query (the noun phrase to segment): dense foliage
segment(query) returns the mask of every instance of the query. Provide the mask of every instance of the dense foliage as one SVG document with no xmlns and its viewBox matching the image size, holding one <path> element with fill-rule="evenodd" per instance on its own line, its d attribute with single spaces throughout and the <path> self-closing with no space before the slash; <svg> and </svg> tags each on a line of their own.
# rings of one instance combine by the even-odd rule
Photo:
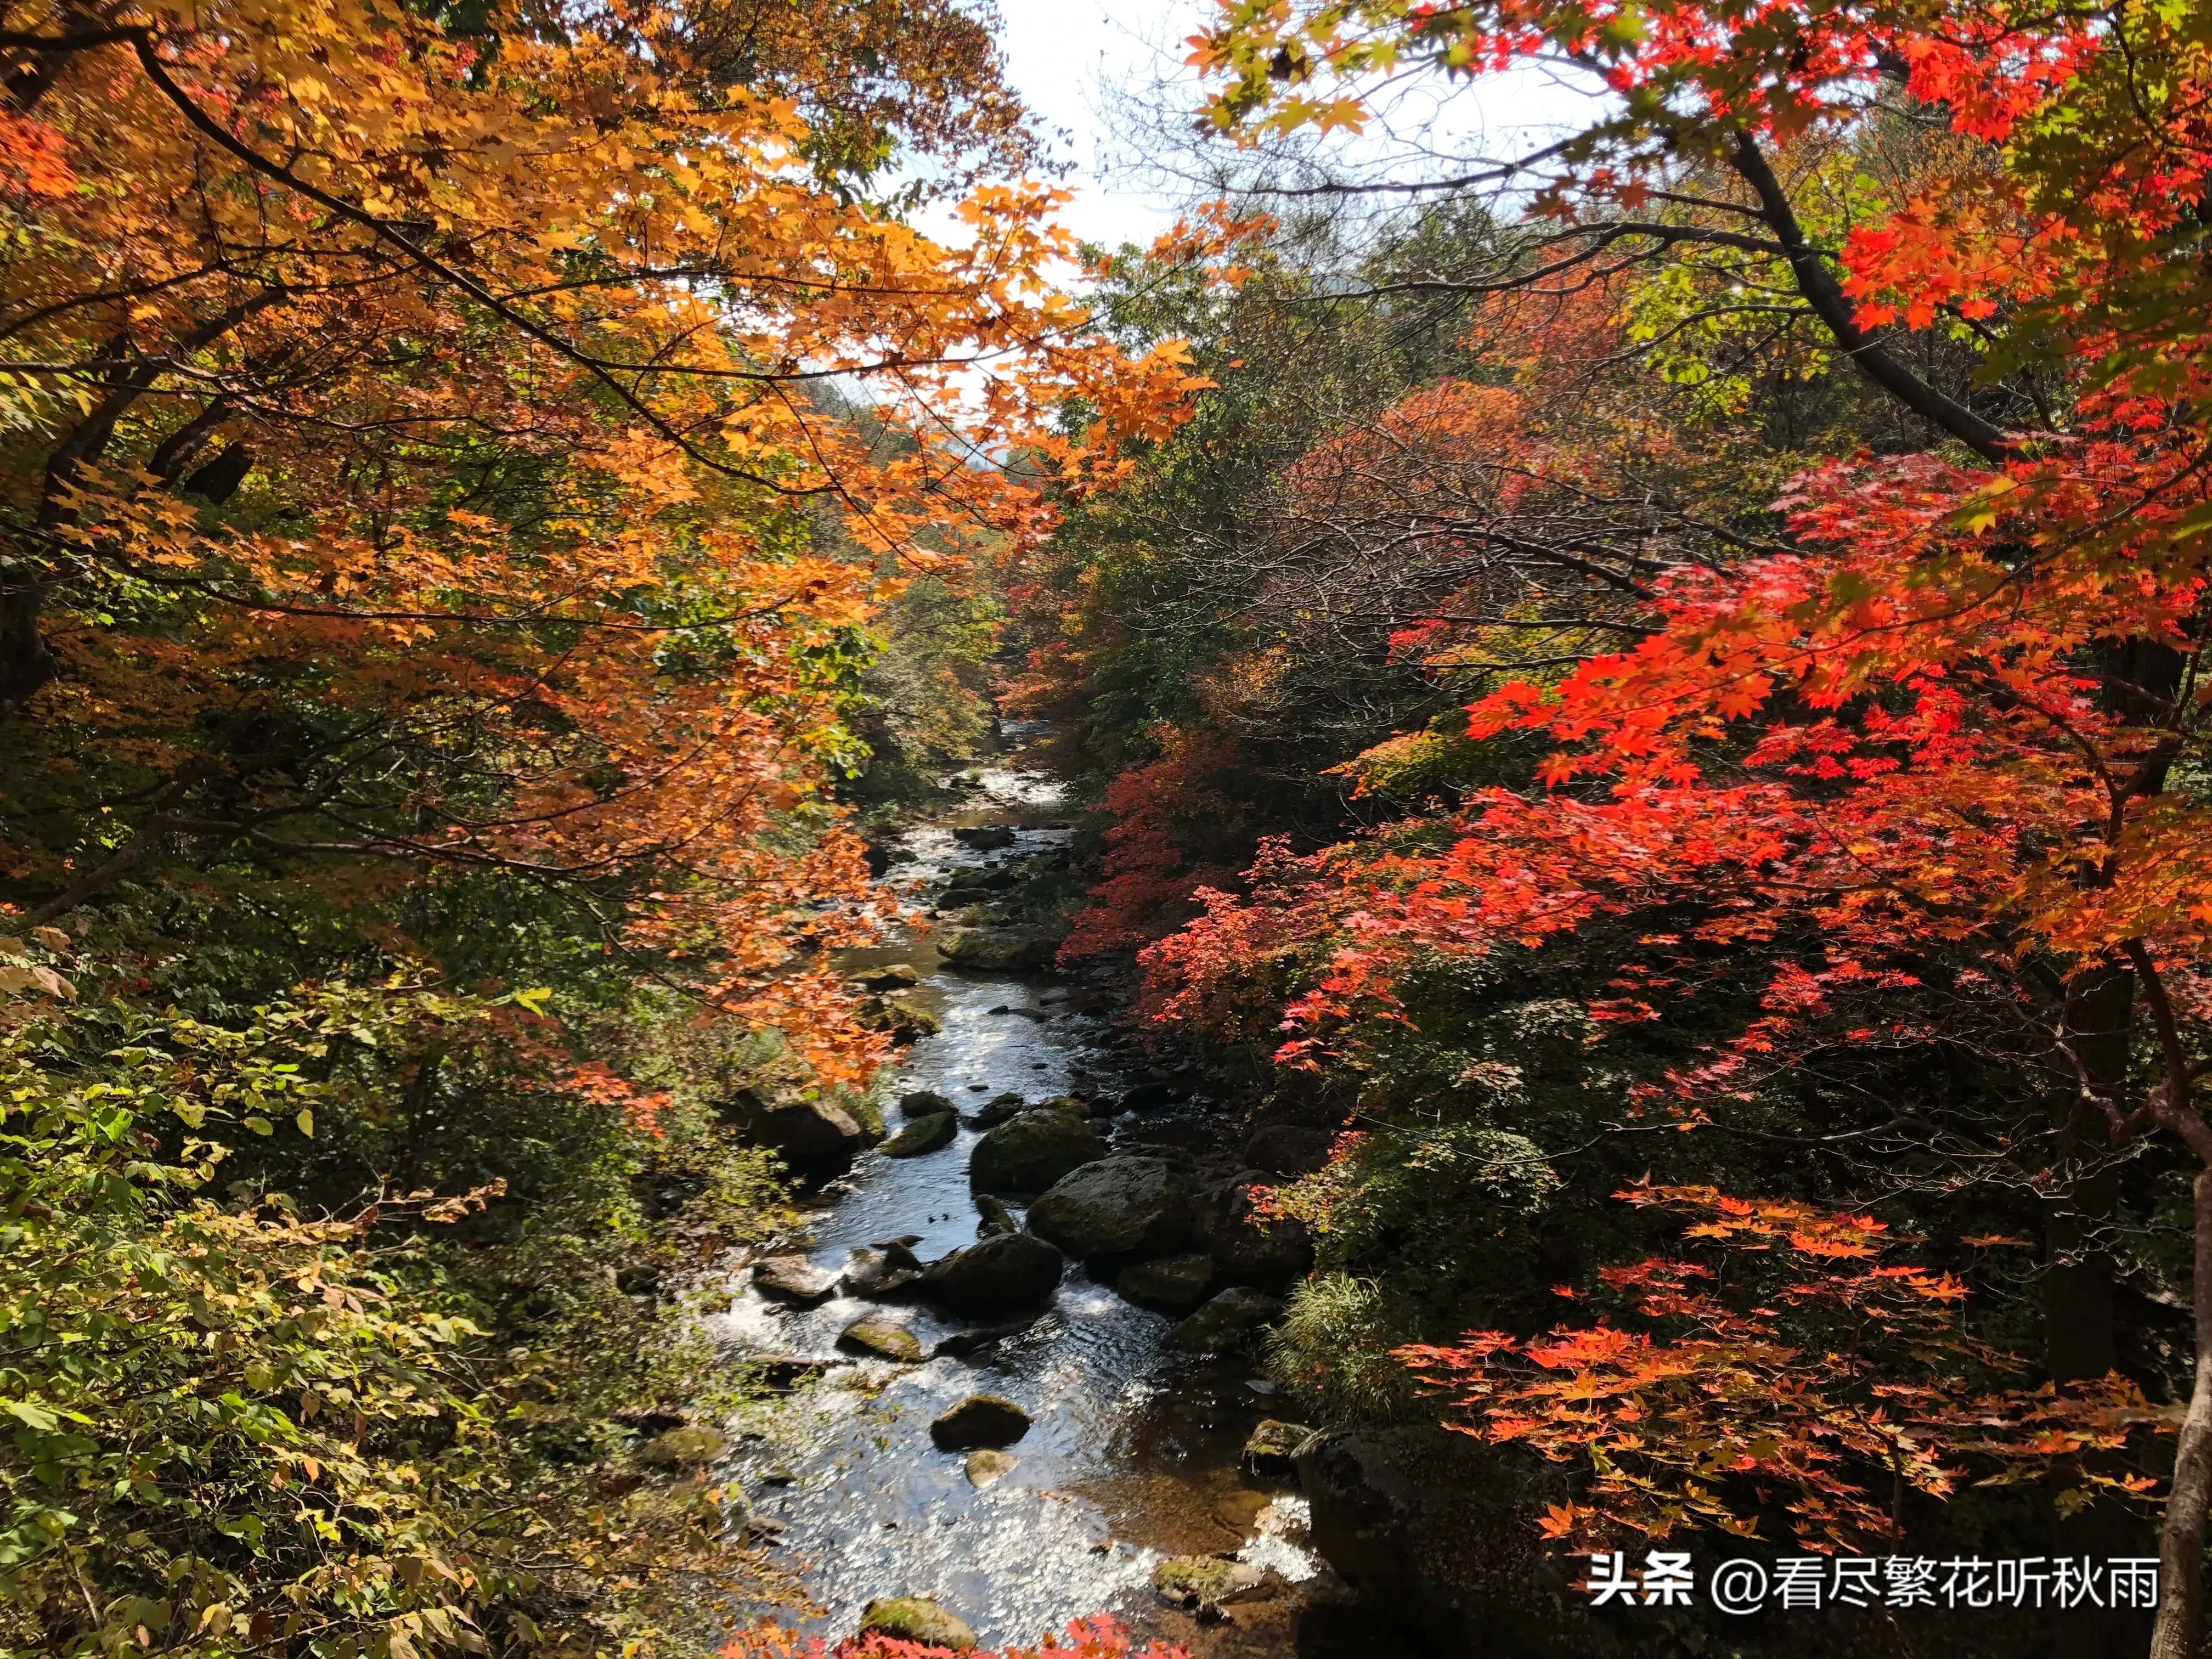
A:
<svg viewBox="0 0 2212 1659">
<path fill-rule="evenodd" d="M 1257 1113 L 1338 1130 L 1333 1159 L 1273 1200 L 1319 1231 L 1322 1270 L 1291 1297 L 1278 1372 L 1334 1419 L 1427 1412 L 1576 1469 L 1583 1494 L 1545 1524 L 1581 1544 L 1708 1523 L 1832 1547 L 1879 1535 L 2136 1540 L 2129 1493 L 2164 1504 L 2160 1655 L 2195 1653 L 2212 1444 L 2212 1139 L 2204 1115 L 2206 861 L 2203 338 L 2205 22 L 2198 11 L 1865 6 L 1231 4 L 1193 42 L 1214 129 L 1242 145 L 1241 199 L 1282 204 L 1217 254 L 1119 262 L 1110 313 L 1131 344 L 1181 331 L 1218 387 L 1118 491 L 1073 515 L 1048 552 L 1022 697 L 1091 714 L 1073 763 L 1096 771 L 1115 826 L 1086 939 L 1103 949 L 1141 937 L 1152 1016 L 1210 1042 Z M 1417 157 L 1395 175 L 1331 178 L 1303 130 L 1387 132 L 1388 100 L 1538 61 L 1585 76 L 1598 112 L 1583 130 L 1520 156 Z M 1893 1239 L 1913 1241 L 1909 1261 L 1838 1267 Z M 1602 1316 L 1565 1319 L 1544 1283 Z"/>
<path fill-rule="evenodd" d="M 1045 478 L 1077 495 L 1115 476 L 1119 445 L 1171 432 L 1189 379 L 1175 347 L 1125 356 L 1054 284 L 1066 254 L 1028 115 L 1004 82 L 988 13 L 923 0 L 851 6 L 82 6 L 11 4 L 0 33 L 0 1651 L 352 1656 L 702 1651 L 727 1634 L 730 1600 L 781 1594 L 706 1473 L 742 1378 L 704 1362 L 696 1325 L 744 1249 L 789 1224 L 777 1165 L 742 1136 L 742 1103 L 830 1091 L 856 1107 L 884 1050 L 823 953 L 868 933 L 877 906 L 854 818 L 973 740 L 994 600 L 973 574 L 1049 525 Z M 908 210 L 936 202 L 955 234 L 923 237 Z"/>
</svg>

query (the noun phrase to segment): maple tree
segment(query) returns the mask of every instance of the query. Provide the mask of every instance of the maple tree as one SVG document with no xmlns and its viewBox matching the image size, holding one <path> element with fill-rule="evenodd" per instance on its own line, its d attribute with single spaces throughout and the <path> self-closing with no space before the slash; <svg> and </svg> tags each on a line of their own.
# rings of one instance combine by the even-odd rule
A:
<svg viewBox="0 0 2212 1659">
<path fill-rule="evenodd" d="M 1393 1010 L 1409 976 L 1440 957 L 1541 950 L 1612 918 L 1640 934 L 1591 1012 L 1613 1024 L 1650 1022 L 1723 963 L 1759 982 L 1754 1016 L 1733 1040 L 1632 1096 L 1636 1111 L 1701 1122 L 1817 1055 L 1892 1044 L 1983 1042 L 2045 1096 L 2050 1114 L 2023 1176 L 2054 1194 L 2051 1368 L 2078 1395 L 2112 1363 L 2092 1297 L 2072 1303 L 2117 1164 L 2149 1136 L 2206 1168 L 2204 927 L 2209 905 L 2199 647 L 2207 572 L 2197 394 L 2204 298 L 2190 240 L 2203 191 L 2204 36 L 2194 15 L 1852 6 L 1436 9 L 1361 3 L 1225 7 L 1195 58 L 1224 81 L 1212 112 L 1234 131 L 1361 122 L 1360 79 L 1422 66 L 1456 76 L 1557 52 L 1614 94 L 1586 131 L 1492 173 L 1530 191 L 1529 228 L 1510 262 L 1469 288 L 1664 287 L 1656 261 L 1722 249 L 1765 305 L 1815 325 L 1868 382 L 1953 449 L 1818 461 L 1777 492 L 1780 535 L 1652 574 L 1638 642 L 1528 674 L 1512 661 L 1510 615 L 1439 618 L 1400 641 L 1443 671 L 1472 663 L 1471 739 L 1538 736 L 1550 750 L 1530 788 L 1477 787 L 1451 806 L 1303 860 L 1263 867 L 1250 898 L 1208 894 L 1209 917 L 1150 953 L 1172 1016 L 1234 1005 L 1230 963 L 1272 949 L 1324 960 L 1288 1008 L 1288 1060 L 1312 1060 Z M 2212 1425 L 2212 1173 L 2196 1176 L 2197 1374 L 2166 1506 L 2159 1655 L 2195 1649 Z M 1836 148 L 1907 110 L 1948 128 L 1887 197 L 1863 193 L 1812 236 L 1801 213 Z M 1914 371 L 1908 356 L 1930 334 L 1965 347 L 1984 372 L 1947 387 Z M 1532 1349 L 1491 1341 L 1461 1353 L 1503 1396 Z M 1372 757 L 1378 777 L 1407 760 L 1407 738 Z"/>
<path fill-rule="evenodd" d="M 1751 1202 L 1705 1188 L 1667 1188 L 1644 1183 L 1615 1196 L 1687 1218 L 1685 1243 L 1714 1241 L 1726 1261 L 1662 1256 L 1600 1270 L 1599 1299 L 1621 1304 L 1625 1319 L 1554 1329 L 1536 1339 L 1478 1332 L 1453 1345 L 1412 1346 L 1401 1357 L 1447 1394 L 1485 1437 L 1593 1467 L 1584 1498 L 1553 1506 L 1542 1525 L 1547 1535 L 1586 1543 L 1612 1526 L 1662 1537 L 1678 1526 L 1709 1524 L 1742 1536 L 1757 1536 L 1766 1509 L 1779 1510 L 1801 1541 L 1820 1549 L 1850 1549 L 1901 1534 L 1905 1492 L 1949 1496 L 1972 1462 L 1995 1468 L 1980 1483 L 2046 1479 L 2053 1461 L 2119 1449 L 2153 1414 L 2132 1384 L 2112 1376 L 2082 1394 L 2016 1387 L 2021 1359 L 1963 1331 L 1955 1311 L 1969 1291 L 1955 1276 L 1896 1260 L 1883 1222 L 1788 1200 Z M 2142 1493 L 2158 1484 L 2150 1474 L 2109 1474 L 2091 1461 L 2075 1470 L 2087 1484 Z M 1984 1238 L 1987 1249 L 2021 1242 Z"/>
<path fill-rule="evenodd" d="M 1060 503 L 1120 477 L 1127 444 L 1173 430 L 1194 380 L 1177 346 L 1125 354 L 1058 285 L 1076 261 L 1028 116 L 1003 80 L 988 11 L 923 0 L 843 5 L 94 6 L 30 0 L 0 18 L 0 714 L 10 735 L 0 787 L 9 932 L 0 939 L 0 1030 L 13 1071 L 0 1206 L 9 1217 L 6 1503 L 0 1629 L 43 1650 L 234 1652 L 277 1641 L 373 1653 L 679 1649 L 754 1564 L 726 1538 L 711 1485 L 637 1458 L 636 1409 L 693 1404 L 708 1373 L 680 1286 L 729 1249 L 784 1225 L 778 1165 L 727 1120 L 739 1090 L 860 1099 L 884 1050 L 824 952 L 868 933 L 878 903 L 839 785 L 869 758 L 852 726 L 892 606 L 1045 531 Z M 951 228 L 934 240 L 908 222 L 928 203 Z"/>
<path fill-rule="evenodd" d="M 1186 375 L 1171 348 L 1135 362 L 1091 336 L 1048 270 L 1073 252 L 1044 187 L 981 184 L 957 206 L 967 245 L 937 246 L 865 194 L 897 138 L 955 167 L 1022 159 L 1025 133 L 969 24 L 942 9 L 842 12 L 829 40 L 750 27 L 744 7 L 683 18 L 625 11 L 389 18 L 341 5 L 306 13 L 10 12 L 11 111 L 30 166 L 10 185 L 10 556 L 0 617 L 0 696 L 31 715 L 42 758 L 16 797 L 18 879 L 46 886 L 40 921 L 88 900 L 152 852 L 191 840 L 292 856 L 447 866 L 574 889 L 613 948 L 688 963 L 711 1001 L 813 1035 L 818 1060 L 849 1077 L 872 1054 L 820 982 L 778 973 L 793 938 L 842 936 L 817 902 L 860 897 L 865 873 L 821 793 L 841 760 L 840 700 L 881 601 L 981 538 L 1033 536 L 1049 510 L 1036 489 L 975 459 L 1013 447 L 1079 484 L 1111 475 L 1115 442 L 1170 428 Z M 872 410 L 831 395 L 837 377 L 880 387 Z M 1054 411 L 1076 399 L 1088 426 L 1063 433 Z"/>
</svg>

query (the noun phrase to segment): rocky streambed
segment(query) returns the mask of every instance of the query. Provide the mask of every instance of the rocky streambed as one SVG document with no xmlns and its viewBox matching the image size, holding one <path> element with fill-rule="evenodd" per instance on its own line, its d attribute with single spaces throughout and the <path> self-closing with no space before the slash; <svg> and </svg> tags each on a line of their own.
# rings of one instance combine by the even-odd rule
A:
<svg viewBox="0 0 2212 1659">
<path fill-rule="evenodd" d="M 1097 988 L 1046 972 L 1050 936 L 1020 913 L 1020 892 L 1066 861 L 1071 836 L 1048 782 L 1014 769 L 983 769 L 957 810 L 891 848 L 884 878 L 937 915 L 928 932 L 852 955 L 844 966 L 883 996 L 883 1016 L 908 1037 L 878 1142 L 854 1118 L 761 1103 L 759 1127 L 827 1176 L 805 1239 L 756 1266 L 714 1331 L 727 1359 L 809 1380 L 772 1413 L 748 1419 L 726 1474 L 772 1554 L 813 1607 L 801 1626 L 840 1637 L 872 1620 L 896 1633 L 1023 1643 L 1099 1610 L 1209 1654 L 1310 1651 L 1316 1615 L 1343 1595 L 1313 1544 L 1293 1454 L 1304 1443 L 1257 1366 L 1256 1340 L 1309 1255 L 1295 1228 L 1249 1224 L 1252 1170 L 1185 1073 L 1161 1069 L 1113 1022 L 1114 1006 Z"/>
</svg>

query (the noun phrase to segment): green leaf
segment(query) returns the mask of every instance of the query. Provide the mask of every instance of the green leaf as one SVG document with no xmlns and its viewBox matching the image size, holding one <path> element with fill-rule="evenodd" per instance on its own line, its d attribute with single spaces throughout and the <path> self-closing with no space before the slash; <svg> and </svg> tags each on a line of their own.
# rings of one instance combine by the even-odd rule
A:
<svg viewBox="0 0 2212 1659">
<path fill-rule="evenodd" d="M 301 1133 L 305 1136 L 312 1138 L 314 1133 L 314 1121 L 312 1109 L 302 1108 L 295 1116 L 295 1121 Z"/>
</svg>

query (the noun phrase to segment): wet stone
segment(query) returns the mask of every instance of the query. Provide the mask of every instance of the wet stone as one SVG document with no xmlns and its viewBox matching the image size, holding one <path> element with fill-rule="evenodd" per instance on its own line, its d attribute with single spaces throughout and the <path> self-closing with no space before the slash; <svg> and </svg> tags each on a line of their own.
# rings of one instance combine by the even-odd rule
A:
<svg viewBox="0 0 2212 1659">
<path fill-rule="evenodd" d="M 1162 1601 L 1197 1612 L 1201 1618 L 1218 1618 L 1224 1607 L 1260 1589 L 1267 1576 L 1262 1570 L 1249 1564 L 1212 1556 L 1188 1556 L 1167 1559 L 1155 1568 L 1152 1583 Z"/>
<path fill-rule="evenodd" d="M 957 1129 L 957 1118 L 951 1111 L 915 1118 L 884 1143 L 879 1149 L 885 1157 L 908 1158 L 939 1150 L 951 1143 Z"/>
<path fill-rule="evenodd" d="M 1020 1228 L 1007 1205 L 1000 1199 L 988 1194 L 976 1194 L 973 1200 L 980 1216 L 977 1229 L 978 1238 L 1019 1231 Z"/>
<path fill-rule="evenodd" d="M 1140 1306 L 1179 1316 L 1192 1312 L 1206 1300 L 1212 1284 L 1214 1270 L 1212 1258 L 1201 1253 L 1170 1256 L 1125 1269 L 1115 1279 L 1115 1287 L 1121 1297 Z"/>
<path fill-rule="evenodd" d="M 1011 1231 L 993 1235 L 930 1264 L 918 1285 L 922 1293 L 955 1313 L 987 1317 L 1048 1299 L 1060 1281 L 1064 1264 L 1060 1251 L 1051 1243 L 1024 1232 Z"/>
<path fill-rule="evenodd" d="M 1277 1299 L 1244 1287 L 1237 1287 L 1218 1294 L 1166 1334 L 1162 1345 L 1172 1350 L 1205 1354 L 1234 1352 L 1255 1345 L 1265 1327 L 1280 1313 L 1281 1304 Z"/>
<path fill-rule="evenodd" d="M 814 1267 L 805 1255 L 787 1255 L 766 1258 L 757 1266 L 753 1283 L 764 1296 L 799 1305 L 811 1305 L 827 1299 L 836 1290 L 837 1276 Z"/>
<path fill-rule="evenodd" d="M 1018 1460 L 1009 1453 L 992 1449 L 981 1449 L 969 1453 L 964 1462 L 964 1473 L 971 1486 L 980 1490 L 996 1483 L 1016 1467 Z"/>
<path fill-rule="evenodd" d="M 924 1356 L 921 1345 L 913 1333 L 900 1327 L 874 1320 L 862 1319 L 846 1326 L 836 1340 L 840 1349 L 867 1354 L 903 1364 L 919 1364 Z"/>
<path fill-rule="evenodd" d="M 911 1118 L 926 1117 L 957 1109 L 955 1103 L 944 1094 L 931 1089 L 907 1092 L 899 1097 L 897 1103 L 903 1115 Z"/>
<path fill-rule="evenodd" d="M 931 1438 L 941 1450 L 960 1450 L 1000 1448 L 1018 1442 L 1027 1433 L 1032 1420 L 1028 1412 L 1018 1403 L 1000 1395 L 981 1394 L 969 1396 L 935 1419 L 930 1425 Z"/>
<path fill-rule="evenodd" d="M 909 988 L 921 982 L 921 974 L 911 963 L 896 963 L 869 970 L 854 976 L 854 982 L 868 990 L 881 991 Z"/>
<path fill-rule="evenodd" d="M 965 1121 L 969 1127 L 990 1128 L 1012 1119 L 1027 1109 L 1026 1098 L 1018 1092 L 1006 1091 L 995 1095 L 966 1116 Z"/>
<path fill-rule="evenodd" d="M 893 1249 L 857 1247 L 850 1252 L 840 1285 L 846 1294 L 872 1298 L 890 1297 L 919 1282 L 923 1271 L 909 1250 L 902 1246 Z"/>
</svg>

